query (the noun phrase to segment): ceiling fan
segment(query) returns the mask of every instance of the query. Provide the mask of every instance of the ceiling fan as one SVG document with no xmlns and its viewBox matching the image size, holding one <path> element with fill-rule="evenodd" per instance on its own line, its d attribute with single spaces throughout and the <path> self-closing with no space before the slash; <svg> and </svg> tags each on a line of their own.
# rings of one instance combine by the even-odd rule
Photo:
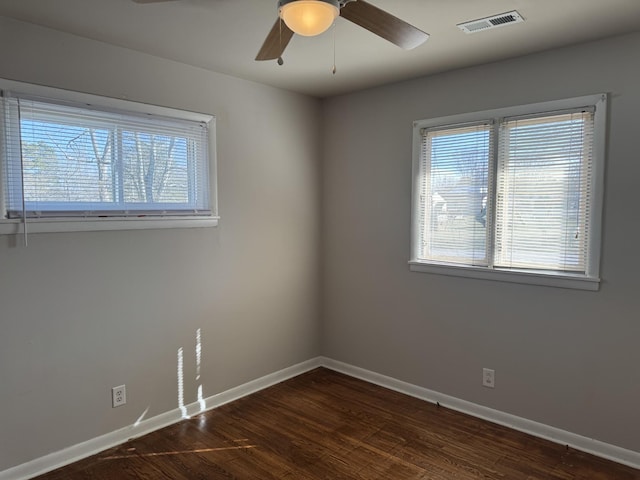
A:
<svg viewBox="0 0 640 480">
<path fill-rule="evenodd" d="M 306 36 L 314 36 L 324 32 L 331 26 L 336 18 L 340 16 L 404 49 L 409 50 L 421 45 L 429 38 L 428 34 L 404 21 L 377 7 L 363 0 L 278 0 L 278 6 L 279 16 L 268 35 L 256 57 L 258 61 L 278 59 L 281 64 L 281 56 L 295 33 Z M 165 2 L 174 0 L 132 0 L 143 4 Z"/>
<path fill-rule="evenodd" d="M 295 33 L 307 36 L 317 35 L 329 28 L 338 15 L 360 26 L 402 48 L 408 50 L 415 48 L 423 43 L 429 38 L 428 34 L 381 9 L 363 0 L 278 0 L 279 16 L 256 57 L 257 61 L 279 59 Z M 324 21 L 317 29 L 309 31 L 305 30 L 306 24 L 316 23 L 313 15 L 324 16 Z M 320 14 L 321 9 L 329 14 Z"/>
</svg>

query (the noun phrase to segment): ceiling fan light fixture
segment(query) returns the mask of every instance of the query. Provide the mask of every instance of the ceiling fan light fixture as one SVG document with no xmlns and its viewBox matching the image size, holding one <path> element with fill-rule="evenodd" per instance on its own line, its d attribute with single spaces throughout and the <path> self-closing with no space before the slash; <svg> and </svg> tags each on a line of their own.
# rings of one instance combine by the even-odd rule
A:
<svg viewBox="0 0 640 480">
<path fill-rule="evenodd" d="M 339 0 L 279 0 L 278 4 L 280 17 L 293 32 L 303 36 L 316 36 L 326 31 L 333 23 L 340 13 L 340 7 Z"/>
</svg>

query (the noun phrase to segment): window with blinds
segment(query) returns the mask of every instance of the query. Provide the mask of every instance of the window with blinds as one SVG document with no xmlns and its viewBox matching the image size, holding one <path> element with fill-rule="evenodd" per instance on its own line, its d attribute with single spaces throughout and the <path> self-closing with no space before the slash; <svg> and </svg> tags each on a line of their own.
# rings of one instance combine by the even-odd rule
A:
<svg viewBox="0 0 640 480">
<path fill-rule="evenodd" d="M 530 283 L 538 283 L 596 290 L 598 281 L 604 157 L 605 96 L 593 96 L 515 108 L 416 122 L 414 132 L 414 204 L 411 265 L 413 270 Z"/>
<path fill-rule="evenodd" d="M 12 93 L 4 91 L 2 101 L 2 123 L 4 134 L 2 157 L 3 196 L 2 201 L 5 218 L 116 217 L 135 217 L 212 216 L 209 189 L 209 127 L 207 122 L 125 110 L 104 108 Z"/>
<path fill-rule="evenodd" d="M 587 217 L 591 201 L 591 179 L 593 159 L 593 111 L 580 110 L 575 112 L 553 114 L 530 118 L 505 119 L 500 126 L 500 140 L 498 160 L 498 175 L 496 200 L 495 267 L 519 268 L 586 273 L 588 258 L 589 223 Z"/>
<path fill-rule="evenodd" d="M 491 168 L 493 137 L 492 124 L 485 122 L 480 124 L 442 128 L 426 129 L 422 132 L 420 169 L 422 173 L 421 204 L 423 222 L 420 229 L 420 258 L 440 261 L 453 262 L 468 265 L 488 265 L 487 251 L 486 200 L 489 184 L 489 172 Z"/>
</svg>

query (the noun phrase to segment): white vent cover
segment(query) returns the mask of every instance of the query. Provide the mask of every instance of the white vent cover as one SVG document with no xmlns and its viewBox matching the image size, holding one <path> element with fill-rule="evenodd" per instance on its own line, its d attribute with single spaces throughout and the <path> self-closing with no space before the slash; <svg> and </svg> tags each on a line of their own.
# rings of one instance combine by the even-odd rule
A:
<svg viewBox="0 0 640 480">
<path fill-rule="evenodd" d="M 524 22 L 523 17 L 516 11 L 512 11 L 506 13 L 462 23 L 457 25 L 464 33 L 470 34 L 486 30 L 500 27 L 516 23 L 520 23 Z"/>
</svg>

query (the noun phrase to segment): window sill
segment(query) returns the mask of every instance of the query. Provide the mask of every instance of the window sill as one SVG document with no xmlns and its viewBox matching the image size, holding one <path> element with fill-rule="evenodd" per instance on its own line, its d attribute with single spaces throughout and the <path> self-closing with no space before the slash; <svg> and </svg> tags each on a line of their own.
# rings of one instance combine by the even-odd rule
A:
<svg viewBox="0 0 640 480">
<path fill-rule="evenodd" d="M 599 289 L 600 279 L 596 278 L 570 274 L 544 273 L 529 271 L 519 271 L 493 270 L 480 267 L 452 265 L 446 264 L 430 264 L 414 261 L 409 261 L 410 271 L 488 280 L 524 284 L 538 285 L 581 290 L 596 291 Z"/>
<path fill-rule="evenodd" d="M 199 228 L 214 227 L 218 225 L 219 217 L 148 217 L 144 218 L 134 217 L 112 217 L 108 218 L 47 218 L 31 219 L 27 221 L 27 234 L 93 231 L 128 230 L 151 229 L 180 228 Z M 19 234 L 23 232 L 22 220 L 0 220 L 0 235 L 6 235 Z"/>
</svg>

